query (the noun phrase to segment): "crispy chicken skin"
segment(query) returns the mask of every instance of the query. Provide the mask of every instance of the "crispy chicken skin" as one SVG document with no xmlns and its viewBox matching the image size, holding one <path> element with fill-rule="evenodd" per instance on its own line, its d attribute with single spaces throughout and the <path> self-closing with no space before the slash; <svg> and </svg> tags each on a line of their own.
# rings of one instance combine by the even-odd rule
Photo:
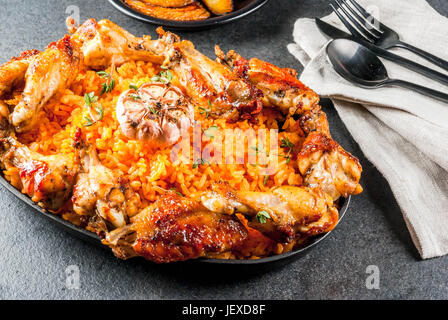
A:
<svg viewBox="0 0 448 320">
<path fill-rule="evenodd" d="M 319 132 L 329 137 L 331 137 L 328 120 L 327 119 L 326 114 L 322 111 L 320 106 L 316 106 L 311 109 L 306 111 L 300 116 L 299 121 L 300 126 L 302 130 L 306 136 L 313 132 Z"/>
<path fill-rule="evenodd" d="M 77 176 L 76 183 L 73 190 L 72 202 L 74 211 L 80 215 L 92 216 L 96 213 L 99 217 L 110 224 L 112 228 L 124 227 L 129 221 L 129 217 L 135 215 L 138 211 L 140 204 L 140 197 L 131 190 L 123 180 L 116 178 L 113 172 L 101 164 L 94 149 L 90 148 L 88 151 L 80 150 L 81 156 L 82 170 Z"/>
<path fill-rule="evenodd" d="M 195 49 L 191 42 L 185 40 L 181 41 L 179 37 L 169 32 L 165 32 L 160 28 L 157 30 L 160 36 L 159 40 L 155 41 L 150 44 L 154 52 L 165 55 L 166 59 L 164 65 L 172 70 L 179 80 L 181 84 L 186 90 L 188 95 L 194 99 L 199 105 L 210 105 L 210 116 L 217 117 L 233 120 L 252 118 L 260 112 L 262 108 L 261 98 L 263 93 L 248 81 L 239 77 L 226 67 L 210 59 Z"/>
<path fill-rule="evenodd" d="M 319 187 L 336 201 L 341 196 L 345 197 L 358 194 L 362 192 L 362 188 L 359 182 L 362 170 L 359 160 L 346 151 L 337 143 L 328 136 L 320 132 L 313 132 L 308 135 L 298 156 L 298 166 L 304 178 L 305 184 L 311 187 Z"/>
<path fill-rule="evenodd" d="M 71 194 L 76 174 L 78 169 L 73 160 L 64 155 L 56 155 L 44 156 L 32 151 L 27 147 L 18 142 L 14 137 L 10 136 L 0 139 L 0 159 L 2 168 L 7 169 L 13 167 L 18 169 L 18 173 L 22 186 L 22 192 L 31 197 L 34 202 L 40 203 L 43 207 L 52 211 L 56 211 L 62 207 L 66 200 L 68 200 Z"/>
<path fill-rule="evenodd" d="M 128 244 L 135 253 L 157 263 L 166 263 L 210 256 L 229 251 L 238 246 L 247 238 L 247 230 L 235 216 L 213 212 L 205 208 L 202 204 L 195 200 L 177 195 L 173 192 L 169 192 L 130 220 L 132 224 L 124 228 L 115 230 L 105 238 L 113 247 L 116 254 L 120 255 L 124 252 L 129 253 L 129 249 L 124 248 L 117 238 L 122 238 L 127 234 L 135 232 L 133 242 Z"/>
<path fill-rule="evenodd" d="M 112 22 L 108 20 L 102 20 L 98 22 L 91 18 L 78 28 L 75 27 L 72 20 L 68 19 L 67 24 L 68 29 L 74 34 L 71 37 L 72 41 L 80 47 L 83 53 L 85 66 L 98 70 L 103 69 L 109 66 L 113 63 L 118 66 L 128 61 L 135 60 L 141 60 L 161 64 L 164 60 L 163 56 L 155 54 L 143 44 L 151 40 L 149 39 L 136 37 Z"/>
<path fill-rule="evenodd" d="M 33 58 L 26 72 L 25 77 L 26 84 L 22 95 L 22 99 L 16 107 L 11 115 L 11 122 L 14 126 L 17 132 L 22 132 L 31 129 L 35 124 L 38 113 L 43 105 L 56 93 L 60 90 L 69 87 L 76 77 L 81 66 L 82 54 L 77 46 L 72 43 L 69 36 L 66 36 L 57 42 L 50 44 L 47 49 Z M 17 75 L 21 75 L 20 71 Z"/>
<path fill-rule="evenodd" d="M 264 233 L 277 241 L 288 243 L 293 241 L 297 237 L 304 235 L 313 235 L 315 230 L 323 230 L 320 232 L 326 232 L 332 230 L 338 221 L 338 214 L 331 198 L 318 188 L 314 188 L 290 186 L 284 186 L 276 188 L 268 192 L 238 191 L 233 189 L 224 183 L 218 183 L 213 186 L 211 191 L 194 195 L 205 207 L 212 211 L 230 214 L 237 212 L 253 218 L 249 224 L 251 227 Z M 265 223 L 260 223 L 256 218 L 257 214 L 262 211 L 267 211 L 270 217 Z"/>
<path fill-rule="evenodd" d="M 14 57 L 8 62 L 0 66 L 0 98 L 11 91 L 24 81 L 26 73 L 30 64 L 34 58 L 40 52 L 37 50 L 30 50 L 22 53 L 20 57 Z"/>
<path fill-rule="evenodd" d="M 214 50 L 217 56 L 217 61 L 233 69 L 233 72 L 240 77 L 248 80 L 263 92 L 263 106 L 276 108 L 286 115 L 300 114 L 316 106 L 319 102 L 319 96 L 312 90 L 304 85 L 301 81 L 297 79 L 297 73 L 294 69 L 280 68 L 271 64 L 255 58 L 247 60 L 232 50 L 226 56 L 217 45 Z"/>
</svg>

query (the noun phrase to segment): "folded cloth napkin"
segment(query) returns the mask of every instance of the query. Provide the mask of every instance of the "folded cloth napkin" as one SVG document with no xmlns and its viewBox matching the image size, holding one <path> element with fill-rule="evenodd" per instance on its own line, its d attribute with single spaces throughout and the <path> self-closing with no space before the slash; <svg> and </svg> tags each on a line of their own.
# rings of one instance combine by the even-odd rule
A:
<svg viewBox="0 0 448 320">
<path fill-rule="evenodd" d="M 305 67 L 301 77 L 302 81 L 322 96 L 331 98 L 342 120 L 366 156 L 387 179 L 402 211 L 412 238 L 423 259 L 441 256 L 448 253 L 448 105 L 409 90 L 398 88 L 364 89 L 347 82 L 336 73 L 326 57 L 325 49 L 329 39 L 319 31 L 313 19 L 300 19 L 295 23 L 293 35 L 295 43 L 289 44 L 288 49 Z M 356 0 L 382 22 L 398 32 L 402 40 L 448 60 L 447 44 L 448 38 L 448 19 L 440 15 L 425 0 Z M 448 87 L 390 62 L 384 61 L 390 76 L 430 87 L 448 93 Z M 403 49 L 393 50 L 399 54 L 425 65 L 437 68 Z M 343 30 L 347 31 L 334 13 L 322 19 Z"/>
</svg>

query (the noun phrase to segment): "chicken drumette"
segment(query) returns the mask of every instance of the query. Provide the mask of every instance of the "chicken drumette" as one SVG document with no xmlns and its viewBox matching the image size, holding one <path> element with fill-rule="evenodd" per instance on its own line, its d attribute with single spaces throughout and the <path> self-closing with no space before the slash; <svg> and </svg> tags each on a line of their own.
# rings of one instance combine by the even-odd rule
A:
<svg viewBox="0 0 448 320">
<path fill-rule="evenodd" d="M 45 208 L 54 211 L 60 209 L 69 198 L 71 194 L 78 168 L 74 160 L 65 155 L 54 155 L 44 156 L 38 153 L 32 151 L 26 146 L 21 144 L 12 136 L 8 136 L 0 139 L 0 161 L 3 169 L 17 168 L 16 176 L 10 178 L 16 180 L 22 185 L 22 192 L 31 197 L 33 201 L 39 203 Z"/>
<path fill-rule="evenodd" d="M 331 198 L 318 188 L 287 186 L 278 187 L 268 192 L 238 191 L 233 189 L 223 182 L 213 185 L 212 191 L 192 195 L 211 211 L 230 214 L 240 213 L 253 219 L 248 223 L 251 227 L 264 233 L 269 237 L 279 242 L 290 243 L 296 238 L 307 237 L 332 230 L 338 222 L 338 213 Z M 260 213 L 265 217 L 260 219 Z"/>
<path fill-rule="evenodd" d="M 0 93 L 4 93 L 8 90 L 12 90 L 15 85 L 25 79 L 25 85 L 20 102 L 14 109 L 10 117 L 11 122 L 17 132 L 22 132 L 31 129 L 35 125 L 38 113 L 44 104 L 60 90 L 69 87 L 76 77 L 81 66 L 82 54 L 77 46 L 72 43 L 69 36 L 67 36 L 57 42 L 50 44 L 42 53 L 30 52 L 24 54 L 23 58 L 9 63 L 1 67 L 0 74 L 6 74 L 10 76 L 0 76 Z M 10 73 L 11 68 L 15 71 Z"/>
<path fill-rule="evenodd" d="M 117 256 L 121 258 L 127 258 L 137 255 L 158 263 L 165 263 L 212 256 L 229 251 L 239 246 L 247 237 L 247 231 L 236 216 L 210 211 L 199 202 L 193 199 L 179 196 L 173 192 L 169 192 L 130 220 L 132 224 L 116 230 L 108 234 L 104 242 L 111 246 Z"/>
<path fill-rule="evenodd" d="M 140 197 L 130 189 L 125 180 L 116 177 L 112 171 L 101 164 L 95 150 L 91 148 L 87 151 L 83 149 L 79 150 L 82 167 L 80 172 L 77 177 L 72 196 L 73 208 L 76 214 L 93 217 L 91 221 L 101 227 L 100 230 L 106 232 L 111 229 L 125 226 L 129 222 L 129 218 L 138 212 L 140 204 Z"/>
<path fill-rule="evenodd" d="M 160 39 L 145 44 L 156 53 L 165 56 L 165 60 L 164 65 L 172 70 L 190 97 L 194 99 L 196 103 L 208 107 L 210 116 L 234 120 L 251 118 L 259 113 L 262 108 L 261 97 L 262 99 L 262 92 L 245 79 L 239 77 L 226 67 L 210 59 L 195 49 L 193 44 L 189 41 L 183 40 L 182 42 L 178 36 L 169 32 L 165 32 L 160 28 L 156 31 L 160 34 Z"/>
<path fill-rule="evenodd" d="M 152 62 L 159 64 L 163 63 L 164 57 L 161 55 L 157 55 L 144 44 L 151 41 L 149 37 L 142 38 L 136 37 L 117 25 L 108 20 L 97 21 L 93 19 L 87 20 L 84 24 L 77 28 L 73 19 L 68 18 L 67 25 L 69 32 L 73 33 L 71 37 L 72 41 L 80 47 L 83 53 L 85 66 L 98 70 L 103 69 L 109 66 L 113 63 L 118 66 L 128 61 L 137 60 Z"/>
</svg>

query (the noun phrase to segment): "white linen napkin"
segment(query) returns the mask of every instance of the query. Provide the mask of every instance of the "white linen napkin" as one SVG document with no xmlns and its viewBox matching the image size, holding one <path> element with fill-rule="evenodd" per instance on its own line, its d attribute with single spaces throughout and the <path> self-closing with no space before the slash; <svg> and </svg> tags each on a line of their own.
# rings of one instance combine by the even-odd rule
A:
<svg viewBox="0 0 448 320">
<path fill-rule="evenodd" d="M 326 57 L 325 49 L 329 39 L 319 31 L 313 19 L 304 18 L 296 21 L 293 34 L 295 43 L 289 44 L 288 49 L 305 67 L 301 77 L 302 81 L 322 96 L 331 98 L 342 120 L 367 157 L 387 179 L 402 211 L 412 238 L 423 259 L 441 256 L 448 253 L 448 104 L 424 96 L 410 90 L 398 88 L 364 89 L 347 82 L 336 73 Z M 425 0 L 356 0 L 364 7 L 386 25 L 398 32 L 402 40 L 448 60 L 448 19 L 440 15 Z M 448 87 L 383 59 L 391 77 L 409 81 L 448 93 Z M 394 52 L 431 67 L 437 68 L 403 49 L 395 50 Z M 347 31 L 334 13 L 322 19 L 343 30 Z"/>
</svg>

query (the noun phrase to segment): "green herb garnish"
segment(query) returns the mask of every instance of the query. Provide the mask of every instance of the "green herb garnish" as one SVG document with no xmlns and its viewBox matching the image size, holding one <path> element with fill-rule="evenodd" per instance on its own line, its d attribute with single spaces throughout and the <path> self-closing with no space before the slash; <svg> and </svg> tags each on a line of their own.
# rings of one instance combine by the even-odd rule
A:
<svg viewBox="0 0 448 320">
<path fill-rule="evenodd" d="M 148 108 L 152 114 L 156 115 L 160 112 L 159 111 L 154 109 L 153 107 L 149 106 L 148 107 Z"/>
<path fill-rule="evenodd" d="M 99 105 L 95 107 L 95 110 L 98 116 L 97 120 L 93 120 L 88 116 L 84 116 L 85 121 L 86 119 L 86 124 L 83 126 L 87 126 L 85 127 L 91 126 L 104 118 L 104 111 L 103 106 Z M 90 111 L 91 108 L 93 108 L 93 103 L 95 103 L 99 100 L 97 96 L 95 96 L 94 92 L 90 92 L 92 93 L 86 93 L 84 97 L 85 102 Z"/>
<path fill-rule="evenodd" d="M 201 158 L 201 159 L 198 160 L 194 163 L 192 168 L 195 169 L 199 167 L 201 165 L 209 164 L 209 165 L 211 164 L 207 161 Z"/>
<path fill-rule="evenodd" d="M 100 95 L 102 95 L 105 93 L 110 93 L 115 87 L 116 83 L 114 79 L 113 80 L 112 75 L 104 71 L 100 71 L 96 73 L 103 78 L 104 78 L 108 80 L 106 82 L 102 84 L 102 89 Z"/>
<path fill-rule="evenodd" d="M 135 101 L 143 99 L 140 97 L 142 96 L 140 96 L 137 94 L 131 94 L 130 97 Z"/>
<path fill-rule="evenodd" d="M 173 77 L 172 73 L 168 70 L 164 71 L 162 71 L 158 74 L 160 75 L 153 76 L 151 79 L 151 81 L 155 82 L 159 82 L 165 84 L 167 84 L 171 82 Z"/>
<path fill-rule="evenodd" d="M 220 127 L 215 125 L 212 126 L 208 128 L 209 129 L 204 130 L 204 135 L 209 138 L 213 139 L 215 138 L 213 134 L 213 132 L 219 129 L 220 129 Z"/>
<path fill-rule="evenodd" d="M 183 194 L 178 191 L 173 187 L 169 190 L 172 191 L 178 195 L 182 197 L 185 196 Z"/>
<path fill-rule="evenodd" d="M 134 90 L 137 91 L 139 89 L 136 85 L 132 84 L 131 85 L 130 83 L 129 88 Z"/>
<path fill-rule="evenodd" d="M 291 158 L 291 154 L 295 145 L 288 139 L 290 138 L 284 138 L 281 140 L 281 144 L 280 146 L 281 148 L 285 148 L 289 149 L 287 154 L 282 156 L 286 159 L 286 161 L 287 165 L 290 162 Z"/>
<path fill-rule="evenodd" d="M 207 109 L 203 107 L 200 106 L 199 109 L 201 110 L 200 113 L 202 116 L 204 113 L 207 119 L 209 117 L 212 110 L 212 105 L 210 101 L 208 99 L 208 103 L 209 109 Z"/>
<path fill-rule="evenodd" d="M 269 175 L 265 175 L 264 179 L 263 180 L 263 185 L 265 186 L 267 183 L 269 179 Z"/>
<path fill-rule="evenodd" d="M 271 218 L 270 214 L 266 211 L 260 211 L 256 216 L 257 219 L 259 223 L 265 224 L 267 221 L 267 219 L 271 219 Z"/>
<path fill-rule="evenodd" d="M 98 97 L 97 96 L 96 97 L 94 92 L 90 92 L 92 93 L 86 93 L 84 97 L 85 102 L 87 106 L 92 107 L 92 104 L 98 101 Z"/>
</svg>

